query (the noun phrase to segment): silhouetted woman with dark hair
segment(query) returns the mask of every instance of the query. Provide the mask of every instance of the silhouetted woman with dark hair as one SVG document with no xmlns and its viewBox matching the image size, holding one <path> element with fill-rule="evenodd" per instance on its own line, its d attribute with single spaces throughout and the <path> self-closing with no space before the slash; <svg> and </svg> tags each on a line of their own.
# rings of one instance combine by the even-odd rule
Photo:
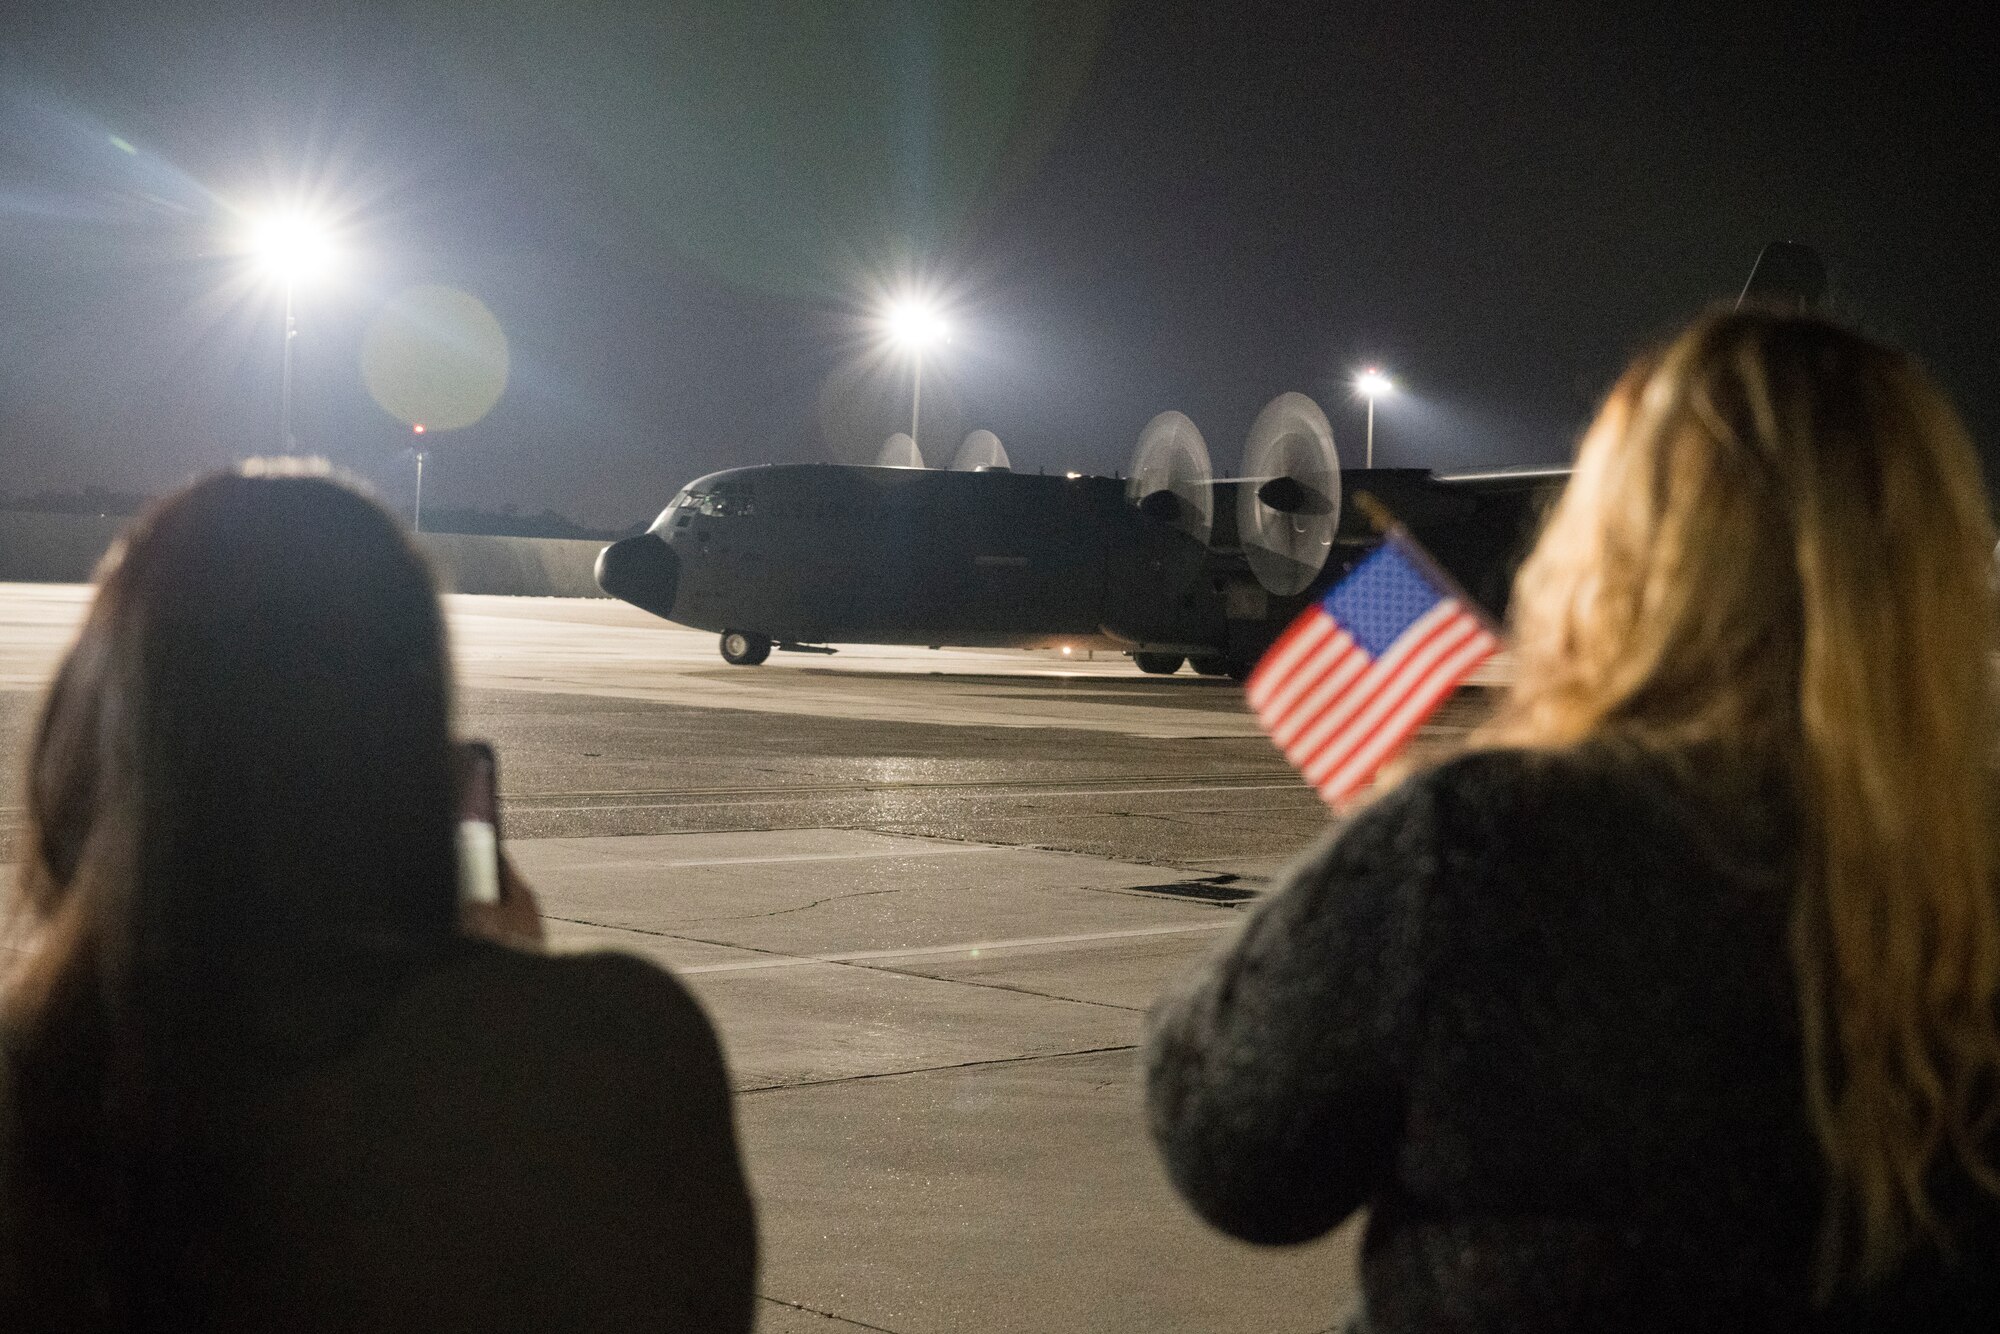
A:
<svg viewBox="0 0 2000 1334">
<path fill-rule="evenodd" d="M 756 1243 L 720 1053 L 706 1018 L 677 982 L 645 962 L 613 955 L 552 958 L 468 935 L 457 904 L 449 675 L 438 599 L 426 568 L 387 513 L 349 488 L 292 464 L 206 478 L 149 510 L 107 560 L 89 617 L 54 679 L 32 747 L 17 911 L 29 935 L 0 1010 L 0 1327 L 11 1329 L 749 1329 Z M 509 876 L 507 907 L 519 911 L 527 891 Z"/>
</svg>

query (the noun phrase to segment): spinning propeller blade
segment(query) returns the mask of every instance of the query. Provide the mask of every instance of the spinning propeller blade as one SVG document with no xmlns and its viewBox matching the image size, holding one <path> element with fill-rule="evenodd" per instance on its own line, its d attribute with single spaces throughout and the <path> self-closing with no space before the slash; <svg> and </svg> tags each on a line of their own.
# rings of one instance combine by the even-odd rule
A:
<svg viewBox="0 0 2000 1334">
<path fill-rule="evenodd" d="M 1132 460 L 1126 495 L 1143 514 L 1172 524 L 1204 544 L 1209 540 L 1213 521 L 1212 469 L 1206 444 L 1191 420 L 1179 412 L 1169 411 L 1154 418 L 1143 430 Z"/>
<path fill-rule="evenodd" d="M 909 434 L 899 432 L 889 437 L 878 454 L 877 466 L 912 468 L 923 468 L 924 464 L 915 441 Z"/>
<path fill-rule="evenodd" d="M 1272 595 L 1289 596 L 1305 591 L 1325 565 L 1339 520 L 1341 501 L 1341 473 L 1327 417 L 1315 402 L 1304 394 L 1286 393 L 1269 403 L 1254 422 L 1246 446 L 1243 480 L 1237 487 L 1237 534 L 1257 581 Z"/>
<path fill-rule="evenodd" d="M 1010 460 L 1002 443 L 993 432 L 981 429 L 968 434 L 952 460 L 951 469 L 959 471 L 1005 470 L 1010 468 Z"/>
</svg>

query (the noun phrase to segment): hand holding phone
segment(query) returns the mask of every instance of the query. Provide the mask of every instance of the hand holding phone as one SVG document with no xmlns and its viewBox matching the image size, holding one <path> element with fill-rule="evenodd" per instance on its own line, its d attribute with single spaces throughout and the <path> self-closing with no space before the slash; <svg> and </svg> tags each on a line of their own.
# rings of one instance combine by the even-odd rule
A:
<svg viewBox="0 0 2000 1334">
<path fill-rule="evenodd" d="M 491 744 L 481 741 L 466 741 L 459 744 L 459 816 L 457 830 L 458 892 L 462 903 L 491 905 L 500 902 L 501 890 L 497 785 L 497 757 Z"/>
<path fill-rule="evenodd" d="M 534 895 L 509 864 L 501 845 L 498 803 L 497 759 L 492 745 L 481 741 L 462 742 L 458 752 L 460 794 L 457 852 L 462 929 L 515 948 L 540 949 L 545 943 L 545 932 Z"/>
</svg>

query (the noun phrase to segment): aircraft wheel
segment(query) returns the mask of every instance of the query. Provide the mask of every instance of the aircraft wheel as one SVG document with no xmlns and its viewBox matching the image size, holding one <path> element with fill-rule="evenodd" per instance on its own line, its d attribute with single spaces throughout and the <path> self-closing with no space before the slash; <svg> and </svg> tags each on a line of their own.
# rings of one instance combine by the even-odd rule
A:
<svg viewBox="0 0 2000 1334">
<path fill-rule="evenodd" d="M 1131 655 L 1134 662 L 1142 672 L 1150 674 L 1169 675 L 1178 671 L 1184 661 L 1183 656 L 1163 653 L 1136 652 Z"/>
<path fill-rule="evenodd" d="M 1229 660 L 1222 656 L 1198 656 L 1188 659 L 1191 666 L 1198 675 L 1210 677 L 1222 677 L 1230 675 L 1231 669 Z"/>
<path fill-rule="evenodd" d="M 720 640 L 720 652 L 725 661 L 733 665 L 754 666 L 762 663 L 768 658 L 772 648 L 772 641 L 767 637 L 753 632 L 732 630 L 723 633 Z"/>
</svg>

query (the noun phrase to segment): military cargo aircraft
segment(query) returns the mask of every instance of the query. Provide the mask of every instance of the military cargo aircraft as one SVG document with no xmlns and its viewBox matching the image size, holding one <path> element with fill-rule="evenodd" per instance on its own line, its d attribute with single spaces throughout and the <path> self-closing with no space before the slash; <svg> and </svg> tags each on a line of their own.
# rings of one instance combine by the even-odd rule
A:
<svg viewBox="0 0 2000 1334">
<path fill-rule="evenodd" d="M 726 661 L 751 666 L 777 648 L 818 652 L 835 643 L 1124 651 L 1146 672 L 1172 673 L 1186 661 L 1204 675 L 1242 675 L 1295 613 L 1357 560 L 1378 534 L 1341 501 L 1341 477 L 1323 412 L 1301 394 L 1275 400 L 1258 420 L 1243 477 L 1213 479 L 1201 435 L 1180 413 L 1161 414 L 1143 435 L 1131 479 L 1019 473 L 998 462 L 967 469 L 810 464 L 734 468 L 699 478 L 680 490 L 647 533 L 609 546 L 600 554 L 596 577 L 606 592 L 669 620 L 718 633 Z M 1505 575 L 1539 502 L 1559 483 L 1564 470 L 1522 470 L 1442 476 L 1414 469 L 1373 469 L 1350 475 L 1413 528 L 1443 564 L 1496 609 L 1505 598 Z"/>
<path fill-rule="evenodd" d="M 880 465 L 796 464 L 732 468 L 683 486 L 646 533 L 601 551 L 595 573 L 604 591 L 668 620 L 717 633 L 726 662 L 755 666 L 777 649 L 828 653 L 836 643 L 1122 651 L 1145 672 L 1243 676 L 1296 613 L 1343 575 L 1379 538 L 1372 522 L 1342 501 L 1343 477 L 1324 412 L 1303 394 L 1282 394 L 1253 424 L 1238 476 L 1216 479 L 1201 434 L 1183 414 L 1163 412 L 1142 433 L 1128 478 L 1013 472 L 997 439 L 975 431 L 950 469 L 924 469 L 909 436 L 890 437 Z M 1477 600 L 1498 616 L 1538 516 L 1568 475 L 1565 467 L 1442 473 L 1419 469 L 1353 469 L 1346 484 L 1381 501 Z M 1759 260 L 1743 299 L 1817 298 L 1825 270 L 1806 248 L 1776 242 Z"/>
</svg>

